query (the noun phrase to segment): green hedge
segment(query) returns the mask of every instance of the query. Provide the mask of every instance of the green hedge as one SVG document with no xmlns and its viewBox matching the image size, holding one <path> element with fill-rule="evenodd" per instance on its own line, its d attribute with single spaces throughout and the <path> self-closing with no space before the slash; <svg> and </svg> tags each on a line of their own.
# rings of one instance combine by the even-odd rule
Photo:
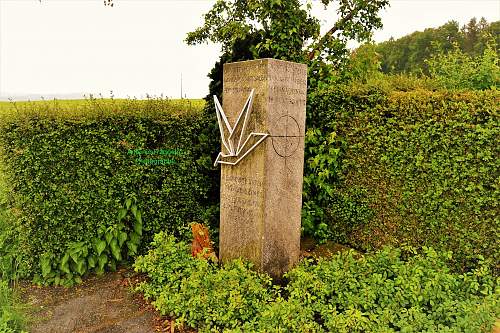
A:
<svg viewBox="0 0 500 333">
<path fill-rule="evenodd" d="M 136 253 L 140 242 L 149 241 L 155 232 L 165 229 L 180 235 L 189 221 L 205 220 L 210 199 L 207 174 L 210 158 L 204 155 L 206 139 L 198 136 L 205 123 L 198 108 L 183 107 L 166 100 L 151 99 L 146 101 L 102 101 L 92 99 L 85 105 L 68 109 L 53 103 L 28 104 L 17 110 L 3 113 L 0 125 L 0 145 L 7 190 L 10 194 L 5 206 L 16 217 L 12 223 L 20 233 L 19 248 L 9 255 L 15 255 L 22 275 L 38 274 L 49 282 L 70 283 L 86 272 L 95 268 L 98 272 L 106 268 L 114 268 L 119 262 Z M 161 165 L 148 164 L 147 159 L 165 160 Z M 3 258 L 7 258 L 10 253 L 3 253 Z"/>
<path fill-rule="evenodd" d="M 335 132 L 335 139 L 328 143 L 341 150 L 326 155 L 337 161 L 335 165 L 326 163 L 319 171 L 330 168 L 335 176 L 328 184 L 334 188 L 328 200 L 321 200 L 325 217 L 322 222 L 330 225 L 330 236 L 361 249 L 378 248 L 385 244 L 422 246 L 427 245 L 443 250 L 452 250 L 460 268 L 472 267 L 477 258 L 483 256 L 494 260 L 500 256 L 498 237 L 500 217 L 499 165 L 500 147 L 499 143 L 500 133 L 499 119 L 500 95 L 499 91 L 471 92 L 456 92 L 416 90 L 407 92 L 385 91 L 373 86 L 352 85 L 333 89 L 313 96 L 309 111 L 314 118 L 311 125 L 323 129 L 324 133 Z M 325 153 L 316 154 L 322 141 L 316 138 L 316 144 L 308 147 L 309 158 L 306 168 L 306 178 L 312 176 L 311 182 L 321 183 L 324 179 L 310 172 L 314 162 L 326 160 Z M 320 196 L 307 187 L 305 196 L 311 203 Z"/>
<path fill-rule="evenodd" d="M 146 244 L 158 230 L 166 230 L 179 235 L 190 232 L 186 227 L 190 221 L 208 221 L 216 227 L 218 188 L 210 154 L 217 151 L 207 129 L 213 127 L 211 120 L 196 109 L 161 100 L 135 101 L 101 101 L 92 99 L 85 105 L 69 109 L 51 103 L 25 104 L 0 115 L 0 145 L 2 161 L 2 191 L 9 193 L 7 198 L 0 198 L 0 205 L 8 209 L 1 218 L 11 218 L 11 231 L 0 234 L 0 263 L 5 273 L 5 266 L 15 266 L 18 275 L 27 276 L 37 274 L 51 282 L 78 281 L 83 272 L 115 267 L 120 261 L 136 254 L 139 243 Z M 481 256 L 494 259 L 500 256 L 497 236 L 499 229 L 499 117 L 500 94 L 496 91 L 476 92 L 453 92 L 416 90 L 400 92 L 369 85 L 349 85 L 309 93 L 304 190 L 304 232 L 319 238 L 330 238 L 360 249 L 379 248 L 386 244 L 419 246 L 426 245 L 441 250 L 452 250 L 459 269 L 471 268 Z M 136 162 L 137 152 L 142 152 L 141 158 L 175 159 L 176 164 L 146 165 Z M 165 154 L 150 155 L 141 149 L 163 149 Z"/>
</svg>

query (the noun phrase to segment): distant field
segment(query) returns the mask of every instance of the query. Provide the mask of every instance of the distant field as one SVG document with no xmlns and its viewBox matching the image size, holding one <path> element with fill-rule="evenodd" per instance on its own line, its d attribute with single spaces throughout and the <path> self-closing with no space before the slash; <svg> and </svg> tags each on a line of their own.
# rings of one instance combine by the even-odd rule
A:
<svg viewBox="0 0 500 333">
<path fill-rule="evenodd" d="M 30 104 L 39 104 L 52 105 L 64 108 L 70 108 L 72 107 L 77 108 L 88 105 L 90 101 L 86 99 L 68 100 L 59 100 L 55 100 L 35 101 L 18 101 L 14 102 L 4 101 L 0 101 L 0 112 L 7 110 L 14 110 L 16 106 L 21 107 Z M 170 102 L 174 105 L 184 108 L 189 106 L 202 109 L 206 102 L 202 99 L 171 99 Z M 98 102 L 110 103 L 122 101 L 125 101 L 125 99 L 97 99 Z"/>
</svg>

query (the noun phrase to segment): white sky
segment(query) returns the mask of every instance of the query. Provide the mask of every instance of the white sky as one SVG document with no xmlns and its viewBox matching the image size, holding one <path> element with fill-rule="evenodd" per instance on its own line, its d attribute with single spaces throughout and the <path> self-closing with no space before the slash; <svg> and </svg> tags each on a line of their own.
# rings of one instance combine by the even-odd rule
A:
<svg viewBox="0 0 500 333">
<path fill-rule="evenodd" d="M 100 93 L 107 97 L 112 89 L 116 97 L 134 96 L 140 98 L 146 94 L 167 96 L 175 98 L 180 97 L 180 77 L 182 72 L 184 91 L 188 98 L 200 98 L 207 94 L 209 81 L 206 76 L 219 56 L 219 47 L 215 45 L 187 46 L 183 41 L 187 33 L 202 24 L 202 15 L 210 9 L 214 1 L 210 0 L 116 0 L 113 8 L 103 6 L 102 0 L 44 0 L 40 3 L 36 0 L 0 0 L 0 97 L 19 95 L 52 95 Z M 374 34 L 376 41 L 383 41 L 392 36 L 396 38 L 414 31 L 441 25 L 452 19 L 463 25 L 472 17 L 485 17 L 489 22 L 500 20 L 500 0 L 391 0 L 391 6 L 382 13 L 384 28 Z M 318 3 L 315 12 L 321 14 L 326 30 L 335 19 L 335 7 L 324 13 Z"/>
</svg>

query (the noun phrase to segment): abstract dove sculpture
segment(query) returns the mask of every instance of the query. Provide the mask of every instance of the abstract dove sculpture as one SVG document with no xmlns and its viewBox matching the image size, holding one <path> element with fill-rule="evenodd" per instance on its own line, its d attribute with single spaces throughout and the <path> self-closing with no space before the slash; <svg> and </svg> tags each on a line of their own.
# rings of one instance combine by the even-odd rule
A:
<svg viewBox="0 0 500 333">
<path fill-rule="evenodd" d="M 249 133 L 244 142 L 242 143 L 245 133 L 252 106 L 254 93 L 254 89 L 252 89 L 250 94 L 237 118 L 236 122 L 232 128 L 215 94 L 214 99 L 217 118 L 220 131 L 223 148 L 227 150 L 229 154 L 225 154 L 221 151 L 218 155 L 213 165 L 222 164 L 236 165 L 262 142 L 270 134 L 264 133 L 257 133 L 253 132 Z M 257 140 L 251 147 L 244 151 L 244 149 L 252 138 L 256 138 Z M 237 158 L 236 161 L 223 160 L 228 158 Z"/>
</svg>

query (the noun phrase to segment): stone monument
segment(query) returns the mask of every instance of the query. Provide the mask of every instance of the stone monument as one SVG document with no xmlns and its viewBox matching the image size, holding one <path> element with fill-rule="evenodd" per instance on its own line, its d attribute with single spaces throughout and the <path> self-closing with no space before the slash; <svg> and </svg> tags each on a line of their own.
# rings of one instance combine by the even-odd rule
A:
<svg viewBox="0 0 500 333">
<path fill-rule="evenodd" d="M 307 65 L 272 59 L 260 59 L 226 64 L 223 69 L 223 101 L 222 106 L 215 97 L 216 109 L 222 140 L 221 151 L 214 164 L 221 164 L 220 215 L 220 258 L 223 262 L 240 257 L 253 262 L 258 270 L 268 272 L 273 278 L 279 278 L 298 261 L 300 253 L 300 237 L 303 173 L 306 95 L 307 87 Z"/>
</svg>

